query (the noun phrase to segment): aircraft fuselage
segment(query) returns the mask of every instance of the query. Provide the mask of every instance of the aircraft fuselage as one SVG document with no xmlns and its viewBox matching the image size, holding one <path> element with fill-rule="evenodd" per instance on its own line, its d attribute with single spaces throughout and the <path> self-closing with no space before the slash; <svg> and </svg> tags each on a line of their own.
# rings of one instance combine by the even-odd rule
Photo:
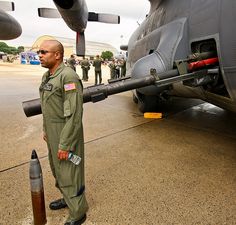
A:
<svg viewBox="0 0 236 225">
<path fill-rule="evenodd" d="M 130 75 L 134 78 L 139 78 L 149 74 L 150 68 L 154 68 L 159 72 L 167 71 L 173 68 L 175 60 L 185 59 L 191 54 L 211 51 L 215 51 L 219 60 L 220 72 L 214 81 L 204 85 L 192 86 L 185 85 L 181 82 L 165 88 L 151 87 L 142 88 L 137 90 L 140 95 L 153 96 L 158 96 L 165 91 L 170 95 L 199 98 L 229 110 L 236 112 L 236 52 L 234 48 L 236 41 L 236 34 L 233 32 L 235 23 L 234 20 L 236 12 L 236 2 L 233 0 L 224 1 L 226 0 L 161 0 L 151 0 L 150 12 L 144 21 L 133 34 L 129 41 L 127 67 L 128 65 Z"/>
</svg>

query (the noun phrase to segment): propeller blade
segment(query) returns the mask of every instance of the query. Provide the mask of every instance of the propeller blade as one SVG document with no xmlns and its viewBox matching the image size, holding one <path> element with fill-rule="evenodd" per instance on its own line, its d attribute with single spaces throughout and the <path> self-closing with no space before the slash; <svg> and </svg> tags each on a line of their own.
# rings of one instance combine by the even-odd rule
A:
<svg viewBox="0 0 236 225">
<path fill-rule="evenodd" d="M 76 55 L 79 56 L 85 56 L 85 36 L 84 32 L 78 33 L 80 32 L 75 33 L 77 34 L 76 37 Z"/>
<path fill-rule="evenodd" d="M 88 21 L 99 22 L 105 23 L 120 24 L 120 16 L 112 14 L 108 14 L 100 13 L 89 12 Z"/>
<path fill-rule="evenodd" d="M 49 8 L 38 8 L 38 15 L 39 17 L 50 18 L 61 18 L 61 16 L 57 9 Z"/>
<path fill-rule="evenodd" d="M 0 2 L 0 9 L 2 9 L 4 11 L 14 11 L 15 9 L 14 3 L 13 2 L 1 1 Z"/>
</svg>

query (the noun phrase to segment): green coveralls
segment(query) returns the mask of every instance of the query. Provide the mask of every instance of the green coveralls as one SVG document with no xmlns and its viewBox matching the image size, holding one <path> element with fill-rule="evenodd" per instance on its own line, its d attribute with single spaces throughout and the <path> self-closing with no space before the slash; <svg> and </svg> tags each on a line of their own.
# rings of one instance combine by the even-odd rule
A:
<svg viewBox="0 0 236 225">
<path fill-rule="evenodd" d="M 67 221 L 76 220 L 80 219 L 85 214 L 88 209 L 88 205 L 83 191 L 85 186 L 84 177 L 84 143 L 82 119 L 83 107 L 83 88 L 78 75 L 71 68 L 67 67 L 62 63 L 57 69 L 54 74 L 50 76 L 49 71 L 44 74 L 42 78 L 42 83 L 40 87 L 40 94 L 43 117 L 43 127 L 47 137 L 48 153 L 51 169 L 56 181 L 56 186 L 61 192 L 69 208 L 70 213 Z M 69 151 L 72 151 L 82 159 L 78 167 L 70 161 L 64 160 L 59 160 L 57 156 L 58 149 Z"/>
<path fill-rule="evenodd" d="M 121 68 L 121 77 L 124 77 L 126 74 L 126 61 L 123 61 L 120 66 Z"/>
<path fill-rule="evenodd" d="M 112 62 L 109 64 L 110 72 L 110 77 L 111 79 L 115 79 L 116 77 L 116 69 L 115 71 L 116 66 L 114 62 Z"/>
<path fill-rule="evenodd" d="M 76 60 L 74 58 L 70 57 L 67 61 L 67 65 L 73 69 L 75 72 L 76 70 Z"/>
<path fill-rule="evenodd" d="M 102 82 L 102 76 L 101 65 L 102 61 L 100 59 L 96 59 L 93 61 L 93 65 L 95 69 L 95 85 L 97 85 L 98 78 L 99 76 L 99 84 L 103 83 Z"/>
<path fill-rule="evenodd" d="M 81 66 L 83 74 L 82 80 L 87 81 L 88 81 L 88 72 L 90 68 L 90 64 L 88 60 L 85 59 L 81 61 Z"/>
</svg>

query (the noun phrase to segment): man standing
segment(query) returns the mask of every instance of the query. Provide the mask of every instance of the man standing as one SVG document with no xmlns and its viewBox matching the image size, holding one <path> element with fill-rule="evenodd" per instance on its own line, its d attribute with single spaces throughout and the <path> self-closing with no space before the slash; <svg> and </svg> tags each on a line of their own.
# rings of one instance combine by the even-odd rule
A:
<svg viewBox="0 0 236 225">
<path fill-rule="evenodd" d="M 126 73 L 126 60 L 124 59 L 122 59 L 120 64 L 121 72 L 121 77 L 125 77 Z"/>
<path fill-rule="evenodd" d="M 87 58 L 83 57 L 83 59 L 80 64 L 82 69 L 83 75 L 82 80 L 84 81 L 88 81 L 88 72 L 90 68 L 90 64 Z"/>
<path fill-rule="evenodd" d="M 115 72 L 116 74 L 116 78 L 120 78 L 120 63 L 118 59 L 116 62 Z"/>
<path fill-rule="evenodd" d="M 115 60 L 114 59 L 109 63 L 108 67 L 109 65 L 110 71 L 110 79 L 115 79 L 116 77 L 116 69 L 115 71 L 116 67 Z"/>
<path fill-rule="evenodd" d="M 69 208 L 69 215 L 65 224 L 66 225 L 81 225 L 86 219 L 86 213 L 88 209 L 88 205 L 85 197 L 84 166 L 84 144 L 82 119 L 83 107 L 83 93 L 81 81 L 75 71 L 70 68 L 65 66 L 63 62 L 64 49 L 61 43 L 55 40 L 49 40 L 42 43 L 38 52 L 41 66 L 50 69 L 43 75 L 40 90 L 40 95 L 43 118 L 43 139 L 47 142 L 48 150 L 48 155 L 51 169 L 56 181 L 56 186 L 63 195 L 63 199 L 56 200 L 49 205 L 50 209 L 55 210 L 67 207 Z M 69 151 L 79 156 L 82 160 L 78 166 L 67 160 Z"/>
<path fill-rule="evenodd" d="M 95 60 L 93 61 L 93 65 L 95 69 L 95 85 L 97 85 L 97 80 L 99 76 L 99 84 L 103 83 L 102 82 L 102 77 L 101 64 L 102 62 L 100 58 L 99 59 L 99 55 L 97 55 Z"/>
<path fill-rule="evenodd" d="M 67 61 L 67 65 L 73 69 L 75 72 L 76 70 L 76 64 L 75 55 L 74 57 L 73 53 Z"/>
</svg>

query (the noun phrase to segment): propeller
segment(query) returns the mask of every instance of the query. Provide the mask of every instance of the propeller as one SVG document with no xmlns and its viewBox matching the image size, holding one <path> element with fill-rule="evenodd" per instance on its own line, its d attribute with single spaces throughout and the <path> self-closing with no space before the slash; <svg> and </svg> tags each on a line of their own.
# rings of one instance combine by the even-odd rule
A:
<svg viewBox="0 0 236 225">
<path fill-rule="evenodd" d="M 67 25 L 70 29 L 76 32 L 76 54 L 79 56 L 84 56 L 85 54 L 85 34 L 84 32 L 86 28 L 87 22 L 88 21 L 107 23 L 118 24 L 120 23 L 120 16 L 117 15 L 100 13 L 90 12 L 87 11 L 87 7 L 85 1 L 72 1 L 72 0 L 67 2 L 69 5 L 63 3 L 67 3 L 66 2 L 60 1 L 53 2 L 56 4 L 57 9 L 47 8 L 38 8 L 38 13 L 39 17 L 50 18 L 63 18 Z"/>
<path fill-rule="evenodd" d="M 0 9 L 4 11 L 14 11 L 15 9 L 14 3 L 12 2 L 4 1 L 0 1 Z"/>
<path fill-rule="evenodd" d="M 109 23 L 112 24 L 120 24 L 120 16 L 112 14 L 98 13 L 93 12 L 89 12 L 88 15 L 88 21 L 93 22 Z M 38 8 L 38 15 L 39 17 L 48 18 L 62 18 L 62 17 L 58 11 L 57 9 L 49 8 Z M 1 0 L 0 2 L 1 4 Z"/>
<path fill-rule="evenodd" d="M 57 9 L 49 8 L 38 8 L 38 15 L 39 17 L 48 18 L 61 18 L 61 16 Z"/>
<path fill-rule="evenodd" d="M 85 56 L 85 36 L 84 32 L 77 32 L 76 35 L 76 55 L 79 56 Z"/>
<path fill-rule="evenodd" d="M 97 13 L 93 12 L 89 12 L 88 19 L 88 21 L 97 22 L 107 23 L 116 24 L 120 24 L 120 16 L 111 14 Z"/>
</svg>

